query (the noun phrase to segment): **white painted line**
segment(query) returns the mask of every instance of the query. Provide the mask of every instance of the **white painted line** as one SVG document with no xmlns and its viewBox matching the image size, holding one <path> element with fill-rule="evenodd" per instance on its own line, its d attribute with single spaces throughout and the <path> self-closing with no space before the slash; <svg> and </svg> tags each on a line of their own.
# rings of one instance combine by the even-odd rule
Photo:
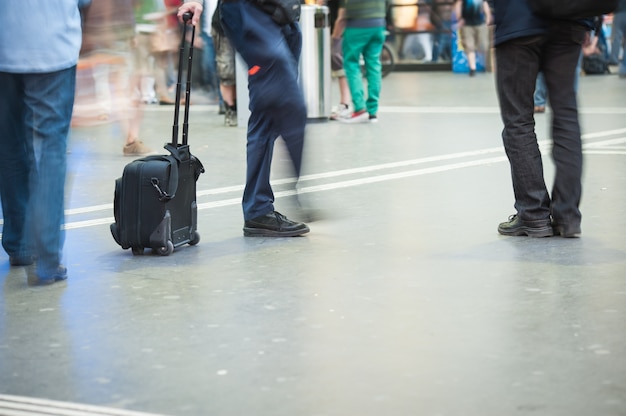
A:
<svg viewBox="0 0 626 416">
<path fill-rule="evenodd" d="M 8 395 L 0 395 L 0 415 L 5 416 L 88 416 L 164 416 L 164 415 L 104 407 L 43 399 Z"/>
</svg>

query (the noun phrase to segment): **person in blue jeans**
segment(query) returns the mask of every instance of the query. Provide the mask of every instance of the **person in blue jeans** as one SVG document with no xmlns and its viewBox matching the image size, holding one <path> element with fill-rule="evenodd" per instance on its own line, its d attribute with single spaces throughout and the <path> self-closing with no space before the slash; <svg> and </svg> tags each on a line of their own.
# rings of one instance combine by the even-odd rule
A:
<svg viewBox="0 0 626 416">
<path fill-rule="evenodd" d="M 496 83 L 501 115 L 504 126 L 502 137 L 505 150 L 510 163 L 516 213 L 497 227 L 501 235 L 516 236 L 546 237 L 558 234 L 564 237 L 577 237 L 581 232 L 581 214 L 579 207 L 582 190 L 582 147 L 575 86 L 577 64 L 579 60 L 582 46 L 591 22 L 543 19 L 533 14 L 527 0 L 495 0 Z M 544 74 L 553 116 L 552 125 L 552 138 L 554 143 L 552 154 L 556 169 L 552 193 L 548 192 L 544 179 L 542 159 L 534 129 L 533 100 L 537 76 L 540 71 Z"/>
<path fill-rule="evenodd" d="M 274 196 L 270 182 L 270 172 L 275 140 L 279 135 L 283 138 L 290 156 L 296 178 L 300 176 L 307 113 L 303 93 L 298 82 L 298 68 L 302 42 L 300 27 L 297 22 L 282 25 L 277 23 L 252 0 L 227 0 L 219 5 L 222 27 L 232 45 L 248 65 L 248 80 L 250 117 L 248 122 L 247 141 L 247 172 L 242 204 L 244 219 L 243 236 L 285 237 L 302 235 L 310 231 L 306 224 L 291 220 L 274 210 Z M 192 24 L 197 24 L 203 9 L 202 3 L 193 1 L 181 5 L 178 14 L 180 18 L 186 12 L 193 12 Z"/>
<path fill-rule="evenodd" d="M 31 285 L 49 284 L 67 279 L 67 270 L 61 263 L 64 240 L 63 234 L 67 138 L 70 126 L 75 89 L 76 69 L 81 43 L 81 21 L 79 7 L 89 2 L 78 0 L 61 0 L 53 2 L 42 0 L 24 0 L 19 2 L 6 1 L 0 2 L 0 82 L 2 89 L 0 96 L 0 190 L 3 216 L 2 246 L 9 256 L 10 266 L 27 266 L 36 262 L 36 266 L 27 268 L 27 282 Z"/>
</svg>

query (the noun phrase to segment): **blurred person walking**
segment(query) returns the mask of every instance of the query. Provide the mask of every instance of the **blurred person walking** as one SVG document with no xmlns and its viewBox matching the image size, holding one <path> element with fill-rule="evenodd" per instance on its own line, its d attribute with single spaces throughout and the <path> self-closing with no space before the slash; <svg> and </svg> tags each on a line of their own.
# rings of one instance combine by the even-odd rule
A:
<svg viewBox="0 0 626 416">
<path fill-rule="evenodd" d="M 67 143 L 75 94 L 76 69 L 81 43 L 81 20 L 79 8 L 89 3 L 81 0 L 21 0 L 23 1 L 0 1 L 0 84 L 3 90 L 0 96 L 0 191 L 3 215 L 2 245 L 12 266 L 36 265 L 27 269 L 28 285 L 50 284 L 67 279 L 67 269 L 62 265 L 64 209 Z"/>
<path fill-rule="evenodd" d="M 98 72 L 104 74 L 96 79 L 96 99 L 104 109 L 104 117 L 111 115 L 113 120 L 121 123 L 124 133 L 124 145 L 121 152 L 126 156 L 140 156 L 154 152 L 139 139 L 140 128 L 143 117 L 143 109 L 141 92 L 141 75 L 137 69 L 146 65 L 139 62 L 138 44 L 135 32 L 135 0 L 91 0 L 91 4 L 85 9 L 83 27 L 83 43 L 81 51 L 81 58 L 96 55 L 120 57 L 121 63 L 110 64 L 105 61 L 96 64 Z"/>
<path fill-rule="evenodd" d="M 495 11 L 496 81 L 501 115 L 504 125 L 502 136 L 504 147 L 510 163 L 516 213 L 498 226 L 498 233 L 510 236 L 549 237 L 556 233 L 566 237 L 577 237 L 581 231 L 581 214 L 579 207 L 582 190 L 582 148 L 575 85 L 577 75 L 576 70 L 587 31 L 592 27 L 592 21 L 567 20 L 542 18 L 532 13 L 528 0 L 495 0 Z M 551 194 L 547 190 L 544 179 L 542 159 L 534 128 L 534 94 L 537 76 L 541 70 L 544 77 L 552 113 L 552 135 L 553 143 L 552 156 L 557 169 Z"/>
<path fill-rule="evenodd" d="M 460 28 L 462 45 L 467 56 L 469 71 L 469 76 L 474 76 L 477 68 L 477 52 L 481 52 L 487 60 L 487 54 L 489 50 L 489 30 L 487 25 L 492 22 L 491 10 L 487 0 L 457 0 L 455 7 L 455 14 L 458 20 L 458 27 Z"/>
<path fill-rule="evenodd" d="M 298 82 L 298 67 L 302 44 L 302 37 L 295 13 L 279 22 L 252 0 L 230 0 L 219 5 L 222 27 L 231 44 L 248 65 L 248 80 L 250 117 L 248 122 L 247 141 L 247 172 L 242 204 L 244 219 L 244 236 L 285 237 L 302 235 L 310 231 L 306 224 L 291 220 L 274 209 L 274 196 L 270 182 L 270 172 L 275 140 L 280 136 L 285 142 L 296 177 L 300 176 L 306 119 L 306 107 L 303 94 Z M 192 1 L 181 6 L 178 14 L 180 18 L 186 12 L 193 12 L 192 24 L 197 25 L 200 20 L 203 7 L 201 3 Z M 289 12 L 299 12 L 299 2 L 293 2 Z"/>
<path fill-rule="evenodd" d="M 219 82 L 219 90 L 223 108 L 225 126 L 236 127 L 238 124 L 237 115 L 236 92 L 236 81 L 235 52 L 229 40 L 226 36 L 221 25 L 219 8 L 220 0 L 210 19 L 211 32 L 214 45 L 216 64 L 216 70 Z M 206 10 L 203 15 L 206 22 L 208 14 Z"/>
</svg>

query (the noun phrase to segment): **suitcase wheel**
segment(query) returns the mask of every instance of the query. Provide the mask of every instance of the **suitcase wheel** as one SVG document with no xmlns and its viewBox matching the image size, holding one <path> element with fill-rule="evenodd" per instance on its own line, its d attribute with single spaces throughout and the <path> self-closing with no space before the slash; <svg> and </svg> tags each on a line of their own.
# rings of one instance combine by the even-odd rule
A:
<svg viewBox="0 0 626 416">
<path fill-rule="evenodd" d="M 133 246 L 132 248 L 131 246 L 132 254 L 135 255 L 143 255 L 144 253 L 144 248 L 140 246 Z"/>
<path fill-rule="evenodd" d="M 198 244 L 200 240 L 200 234 L 196 231 L 195 231 L 191 234 L 190 238 L 189 245 L 193 245 L 191 246 Z"/>
<path fill-rule="evenodd" d="M 174 250 L 174 246 L 172 241 L 168 240 L 166 246 L 155 248 L 153 249 L 156 254 L 163 256 L 167 256 L 171 254 Z"/>
</svg>

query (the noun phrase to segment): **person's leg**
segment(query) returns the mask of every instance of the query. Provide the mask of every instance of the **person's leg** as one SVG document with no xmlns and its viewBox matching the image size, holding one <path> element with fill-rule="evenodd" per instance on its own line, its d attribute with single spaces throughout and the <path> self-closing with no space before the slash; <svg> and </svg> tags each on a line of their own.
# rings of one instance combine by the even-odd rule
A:
<svg viewBox="0 0 626 416">
<path fill-rule="evenodd" d="M 546 100 L 546 87 L 545 78 L 543 72 L 539 72 L 536 79 L 534 97 L 534 113 L 541 113 L 545 112 Z"/>
<path fill-rule="evenodd" d="M 247 166 L 246 185 L 243 198 L 244 219 L 249 220 L 273 212 L 274 197 L 270 184 L 270 171 L 274 140 L 281 134 L 286 141 L 296 173 L 299 176 L 306 112 L 303 96 L 297 80 L 297 69 L 299 53 L 299 30 L 294 26 L 295 33 L 287 39 L 279 26 L 274 23 L 268 15 L 244 1 L 222 3 L 221 8 L 222 25 L 233 47 L 239 52 L 249 68 L 250 118 L 248 123 Z"/>
<path fill-rule="evenodd" d="M 619 61 L 618 73 L 621 79 L 626 77 L 626 47 L 624 47 L 626 39 L 626 12 L 620 12 L 619 15 L 618 23 L 617 23 L 622 34 L 621 38 L 622 52 L 622 56 L 621 61 Z"/>
<path fill-rule="evenodd" d="M 43 280 L 60 280 L 66 278 L 65 270 L 60 269 L 65 232 L 61 229 L 64 222 L 64 199 L 65 193 L 67 140 L 70 124 L 74 98 L 76 67 L 68 69 L 48 74 L 29 74 L 24 77 L 25 102 L 27 109 L 26 125 L 29 138 L 32 142 L 36 167 L 31 174 L 33 186 L 29 205 L 29 217 L 33 223 L 32 231 L 37 255 L 37 276 Z"/>
<path fill-rule="evenodd" d="M 498 45 L 496 49 L 496 81 L 501 115 L 504 125 L 502 137 L 506 153 L 510 163 L 516 210 L 519 218 L 529 224 L 539 224 L 543 226 L 550 221 L 550 200 L 544 181 L 542 159 L 534 129 L 533 96 L 539 65 L 540 48 L 544 39 L 538 36 L 517 39 Z"/>
<path fill-rule="evenodd" d="M 29 197 L 29 179 L 30 167 L 25 130 L 25 108 L 21 92 L 23 80 L 23 75 L 0 72 L 0 85 L 3 85 L 3 91 L 0 95 L 0 178 L 0 195 L 3 215 L 2 246 L 9 256 L 12 263 L 17 264 L 29 263 L 33 252 L 26 244 L 25 231 L 26 213 Z"/>
<path fill-rule="evenodd" d="M 552 128 L 553 147 L 552 154 L 556 169 L 552 195 L 551 212 L 554 223 L 561 227 L 566 227 L 566 234 L 576 234 L 580 232 L 581 214 L 579 210 L 579 206 L 582 190 L 582 166 L 583 162 L 581 138 L 575 87 L 576 69 L 585 35 L 585 28 L 576 24 L 568 23 L 553 26 L 549 41 L 544 48 L 542 59 L 542 69 L 545 75 L 549 99 L 553 113 Z"/>
<path fill-rule="evenodd" d="M 476 32 L 474 27 L 465 25 L 461 29 L 461 37 L 463 46 L 468 62 L 469 71 L 470 75 L 474 74 L 476 70 L 476 43 L 475 34 Z"/>
<path fill-rule="evenodd" d="M 365 110 L 366 107 L 365 102 L 363 80 L 360 65 L 360 57 L 364 47 L 368 39 L 364 32 L 368 29 L 356 28 L 346 28 L 343 35 L 343 41 L 342 45 L 344 60 L 344 68 L 352 99 L 354 112 Z"/>
<path fill-rule="evenodd" d="M 218 81 L 216 65 L 216 51 L 212 37 L 203 30 L 201 30 L 201 35 L 203 42 L 202 69 L 206 84 L 210 93 L 215 94 L 216 98 L 219 94 Z"/>
<path fill-rule="evenodd" d="M 378 111 L 378 104 L 380 93 L 382 78 L 382 66 L 380 60 L 381 53 L 385 39 L 384 27 L 366 29 L 370 32 L 370 39 L 363 49 L 363 54 L 367 80 L 368 96 L 366 102 L 366 109 L 371 116 L 376 116 Z"/>
<path fill-rule="evenodd" d="M 626 22 L 626 12 L 618 12 L 613 14 L 613 19 L 611 32 L 611 47 L 610 54 L 609 63 L 613 65 L 617 65 L 620 61 L 620 54 L 622 50 L 624 34 L 622 27 L 625 20 Z"/>
</svg>

